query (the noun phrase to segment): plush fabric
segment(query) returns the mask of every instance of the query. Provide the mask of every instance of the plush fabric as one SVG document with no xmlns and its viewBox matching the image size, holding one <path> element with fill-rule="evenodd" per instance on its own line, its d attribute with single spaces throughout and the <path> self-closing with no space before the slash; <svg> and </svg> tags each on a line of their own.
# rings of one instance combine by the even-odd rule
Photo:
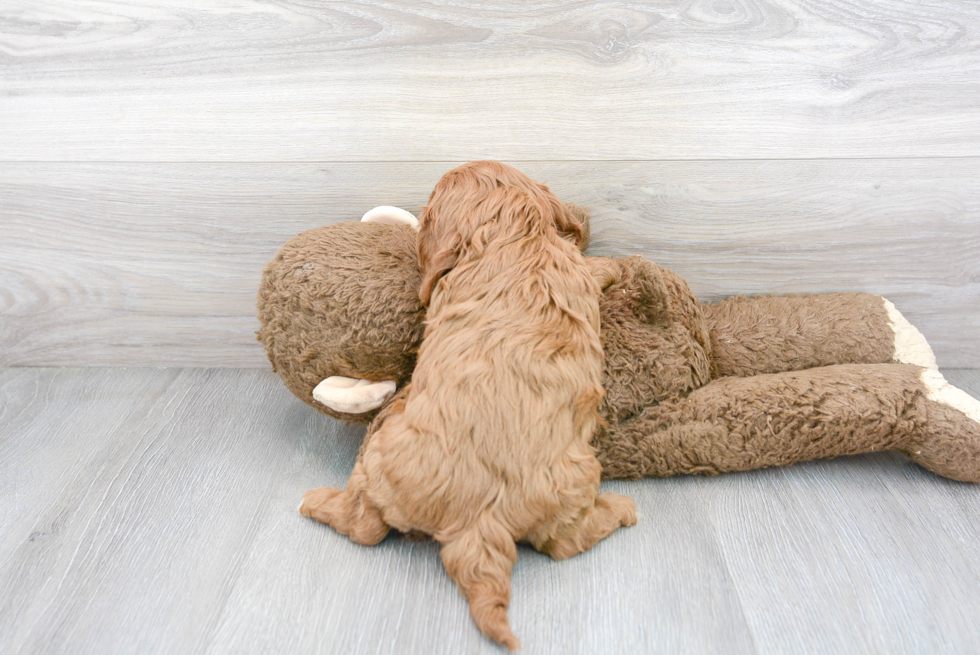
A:
<svg viewBox="0 0 980 655">
<path fill-rule="evenodd" d="M 798 295 L 750 298 L 740 296 L 704 306 L 711 337 L 713 377 L 750 375 L 800 370 L 846 362 L 886 363 L 892 361 L 895 353 L 893 332 L 882 298 L 862 293 L 829 293 L 820 295 Z"/>
<path fill-rule="evenodd" d="M 980 402 L 944 383 L 926 341 L 885 299 L 871 294 L 846 293 L 729 299 L 715 304 L 700 304 L 681 277 L 638 256 L 618 259 L 586 258 L 604 281 L 600 305 L 600 336 L 604 350 L 603 385 L 607 394 L 599 411 L 605 422 L 592 439 L 605 477 L 626 478 L 745 470 L 817 458 L 889 449 L 901 451 L 935 473 L 959 480 L 980 481 Z M 373 380 L 396 380 L 400 388 L 410 379 L 424 323 L 414 231 L 409 227 L 349 222 L 311 230 L 291 240 L 265 269 L 259 296 L 260 338 L 274 367 L 295 395 L 323 412 L 348 421 L 369 423 L 379 411 L 343 415 L 313 400 L 312 389 L 324 378 L 336 375 Z"/>
<path fill-rule="evenodd" d="M 790 372 L 722 378 L 690 393 L 649 407 L 635 417 L 600 430 L 594 442 L 606 475 L 619 478 L 750 470 L 812 459 L 896 449 L 931 471 L 956 480 L 979 482 L 980 424 L 953 407 L 931 400 L 922 380 L 922 368 L 901 364 L 846 364 Z"/>
<path fill-rule="evenodd" d="M 313 399 L 312 390 L 323 380 L 332 376 L 396 381 L 400 387 L 410 380 L 424 329 L 425 312 L 417 296 L 421 281 L 415 244 L 415 232 L 410 226 L 373 223 L 343 222 L 304 232 L 288 242 L 265 268 L 258 295 L 259 341 L 263 343 L 273 368 L 297 397 L 336 418 L 357 422 L 369 422 L 370 416 L 334 412 Z"/>
</svg>

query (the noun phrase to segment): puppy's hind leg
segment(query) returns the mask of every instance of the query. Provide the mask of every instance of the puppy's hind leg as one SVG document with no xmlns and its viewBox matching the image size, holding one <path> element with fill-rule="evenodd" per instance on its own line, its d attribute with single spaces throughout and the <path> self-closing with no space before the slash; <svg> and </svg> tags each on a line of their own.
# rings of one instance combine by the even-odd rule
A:
<svg viewBox="0 0 980 655">
<path fill-rule="evenodd" d="M 622 526 L 630 526 L 636 523 L 635 506 L 631 498 L 611 493 L 597 493 L 601 474 L 601 465 L 588 445 L 578 445 L 551 468 L 545 493 L 558 501 L 558 509 L 547 521 L 525 536 L 532 546 L 556 559 L 564 559 L 589 549 L 596 543 Z"/>
<path fill-rule="evenodd" d="M 517 555 L 514 539 L 507 529 L 488 513 L 484 513 L 473 525 L 443 541 L 441 556 L 446 570 L 468 600 L 472 617 L 483 633 L 511 650 L 520 649 L 520 643 L 511 631 L 507 616 L 511 586 L 511 571 Z"/>
<path fill-rule="evenodd" d="M 631 498 L 613 493 L 601 493 L 596 496 L 594 505 L 582 508 L 579 513 L 569 520 L 556 521 L 528 536 L 529 541 L 537 549 L 558 560 L 565 559 L 589 549 L 620 527 L 635 525 L 637 521 L 635 505 Z"/>
<path fill-rule="evenodd" d="M 389 527 L 383 520 L 380 509 L 367 498 L 367 479 L 362 462 L 358 460 L 348 482 L 346 490 L 324 487 L 305 492 L 299 511 L 304 515 L 329 525 L 342 534 L 348 535 L 352 541 L 365 545 L 376 545 L 388 534 Z"/>
</svg>

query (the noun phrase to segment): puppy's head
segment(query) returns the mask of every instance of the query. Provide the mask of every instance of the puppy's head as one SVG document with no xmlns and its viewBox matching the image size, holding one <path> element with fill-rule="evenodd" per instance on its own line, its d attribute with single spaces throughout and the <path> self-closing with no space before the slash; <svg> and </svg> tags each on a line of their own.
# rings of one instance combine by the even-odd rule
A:
<svg viewBox="0 0 980 655">
<path fill-rule="evenodd" d="M 461 259 L 480 255 L 489 243 L 498 238 L 517 237 L 541 231 L 555 233 L 578 247 L 586 237 L 586 223 L 556 198 L 546 186 L 536 182 L 511 166 L 493 161 L 479 161 L 462 165 L 444 175 L 434 189 L 420 217 L 418 250 L 422 281 L 419 295 L 424 306 L 428 306 L 431 295 L 439 279 L 458 264 Z"/>
</svg>

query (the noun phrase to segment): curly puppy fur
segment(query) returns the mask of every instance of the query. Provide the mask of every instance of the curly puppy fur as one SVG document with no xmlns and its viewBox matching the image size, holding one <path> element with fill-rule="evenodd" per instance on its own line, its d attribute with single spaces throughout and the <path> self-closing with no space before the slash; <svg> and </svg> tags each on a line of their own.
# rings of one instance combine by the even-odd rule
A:
<svg viewBox="0 0 980 655">
<path fill-rule="evenodd" d="M 383 423 L 363 449 L 345 491 L 324 488 L 307 493 L 300 511 L 367 545 L 379 542 L 390 528 L 428 533 L 441 543 L 444 566 L 469 601 L 472 616 L 483 633 L 512 649 L 520 647 L 507 621 L 511 570 L 516 558 L 515 541 L 523 541 L 559 560 L 586 550 L 619 527 L 635 523 L 635 508 L 631 498 L 598 492 L 601 467 L 590 445 L 602 396 L 602 351 L 598 334 L 600 289 L 577 247 L 582 237 L 581 224 L 547 189 L 513 168 L 494 162 L 474 162 L 448 172 L 437 185 L 421 218 L 418 246 L 422 283 L 419 297 L 429 309 L 426 330 L 410 386 L 396 398 Z"/>
</svg>

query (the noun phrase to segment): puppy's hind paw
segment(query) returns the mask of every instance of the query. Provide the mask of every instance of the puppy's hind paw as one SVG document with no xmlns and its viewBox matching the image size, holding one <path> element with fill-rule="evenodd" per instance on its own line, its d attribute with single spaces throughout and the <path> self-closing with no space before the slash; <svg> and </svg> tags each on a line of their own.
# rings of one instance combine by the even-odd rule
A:
<svg viewBox="0 0 980 655">
<path fill-rule="evenodd" d="M 597 507 L 601 503 L 607 506 L 610 511 L 619 518 L 620 525 L 624 527 L 630 527 L 636 525 L 637 521 L 637 515 L 634 501 L 629 497 L 611 493 L 601 493 L 597 499 Z"/>
<path fill-rule="evenodd" d="M 345 493 L 341 489 L 329 487 L 322 487 L 305 492 L 298 510 L 303 515 L 321 522 L 333 525 L 331 518 L 335 519 L 342 503 L 340 497 Z"/>
</svg>

